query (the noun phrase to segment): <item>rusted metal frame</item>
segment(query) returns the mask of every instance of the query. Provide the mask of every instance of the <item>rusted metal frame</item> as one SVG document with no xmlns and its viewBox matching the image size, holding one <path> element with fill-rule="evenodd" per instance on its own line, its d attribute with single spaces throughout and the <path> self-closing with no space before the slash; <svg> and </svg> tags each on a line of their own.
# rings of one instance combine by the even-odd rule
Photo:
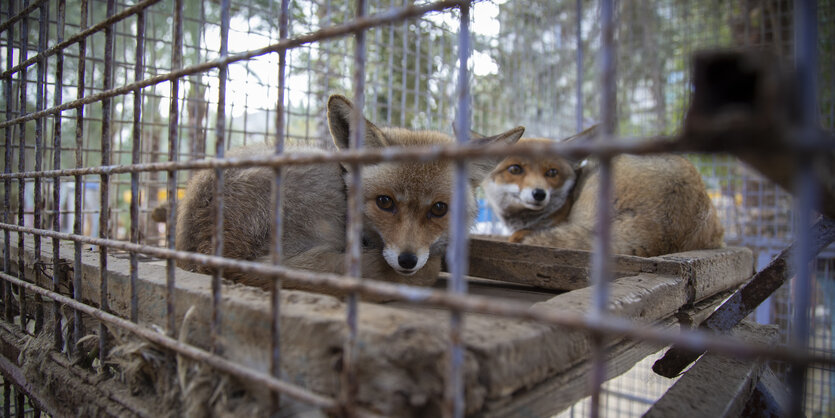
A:
<svg viewBox="0 0 835 418">
<path fill-rule="evenodd" d="M 210 159 L 139 164 L 129 164 L 54 171 L 31 172 L 18 172 L 6 174 L 0 174 L 0 178 L 45 177 L 81 175 L 129 173 L 135 171 L 166 171 L 170 170 L 224 168 L 263 166 L 319 164 L 324 163 L 347 163 L 370 164 L 384 162 L 449 160 L 496 156 L 504 157 L 509 155 L 528 157 L 547 155 L 562 155 L 575 158 L 592 155 L 601 156 L 612 156 L 625 153 L 638 155 L 686 151 L 673 141 L 673 137 L 664 136 L 644 143 L 628 143 L 628 138 L 623 141 L 600 143 L 593 141 L 589 143 L 529 143 L 512 145 L 494 144 L 483 146 L 464 145 L 452 146 L 412 147 L 352 150 L 327 153 L 291 153 L 269 156 L 251 156 L 220 159 Z"/>
<path fill-rule="evenodd" d="M 799 172 L 795 181 L 798 194 L 795 202 L 797 241 L 797 248 L 792 256 L 797 273 L 794 285 L 793 298 L 794 312 L 791 324 L 790 346 L 808 348 L 810 331 L 809 317 L 812 294 L 812 279 L 813 273 L 809 261 L 821 250 L 815 251 L 814 237 L 806 225 L 810 225 L 812 218 L 812 211 L 819 207 L 820 199 L 817 193 L 819 186 L 813 167 L 814 154 L 805 150 L 806 146 L 814 142 L 814 134 L 818 124 L 817 93 L 817 2 L 812 0 L 799 0 L 794 3 L 795 55 L 794 57 L 799 100 L 800 130 L 799 144 L 804 152 L 796 153 Z M 803 403 L 807 381 L 807 366 L 792 364 L 789 369 L 788 382 L 791 397 L 789 413 L 793 416 L 803 416 Z"/>
<path fill-rule="evenodd" d="M 75 178 L 74 201 L 74 215 L 73 234 L 82 235 L 82 201 L 83 177 L 79 173 Z M 82 153 L 84 133 L 84 105 L 76 108 L 76 129 L 75 168 L 80 170 L 83 166 L 83 158 Z M 81 259 L 82 247 L 80 242 L 75 241 L 74 248 L 73 299 L 82 301 L 82 263 Z M 84 99 L 86 63 L 86 39 L 80 39 L 79 46 L 77 76 L 77 100 Z M 73 314 L 73 333 L 72 344 L 68 344 L 68 349 L 72 353 L 76 342 L 80 340 L 85 332 L 84 325 L 79 311 L 75 310 Z M 88 18 L 88 0 L 81 0 L 80 9 L 80 27 L 86 27 Z"/>
<path fill-rule="evenodd" d="M 582 88 L 584 79 L 583 72 L 583 58 L 584 54 L 582 42 L 582 21 L 583 13 L 582 0 L 576 0 L 576 43 L 575 48 L 577 52 L 576 78 L 576 83 L 575 98 L 576 102 L 575 109 L 575 118 L 576 116 L 575 128 L 576 132 L 582 132 L 584 129 L 583 118 L 584 114 L 583 101 L 583 95 Z"/>
<path fill-rule="evenodd" d="M 61 166 L 61 138 L 62 116 L 60 112 L 54 119 L 53 126 L 53 169 L 60 170 Z M 55 106 L 60 104 L 63 98 L 64 54 L 60 50 L 56 56 L 56 76 L 53 97 Z M 52 229 L 60 232 L 60 218 L 61 214 L 60 197 L 60 177 L 55 177 L 53 184 L 53 195 L 52 200 L 54 208 Z M 55 350 L 61 350 L 63 346 L 62 322 L 60 312 L 60 304 L 54 301 L 52 312 L 54 320 L 54 346 Z M 60 254 L 60 240 L 53 238 L 53 250 L 52 254 L 53 260 L 53 286 L 52 291 L 58 292 L 60 281 L 59 271 L 61 267 Z M 57 26 L 56 41 L 60 42 L 64 39 L 66 18 L 66 0 L 58 0 L 57 9 Z"/>
<path fill-rule="evenodd" d="M 222 372 L 260 384 L 272 390 L 279 391 L 302 401 L 329 411 L 334 411 L 336 404 L 335 400 L 315 393 L 288 382 L 277 379 L 268 374 L 245 367 L 232 361 L 185 343 L 179 341 L 172 337 L 150 329 L 125 319 L 32 284 L 18 279 L 5 273 L 0 273 L 0 279 L 6 280 L 61 303 L 86 314 L 103 322 L 115 325 L 144 339 L 197 361 L 207 364 Z"/>
<path fill-rule="evenodd" d="M 35 121 L 35 140 L 34 171 L 42 171 L 43 167 L 44 139 L 46 118 L 40 118 Z M 42 57 L 37 63 L 36 72 L 36 108 L 39 112 L 45 108 L 45 78 L 47 63 L 46 58 Z M 33 224 L 35 228 L 42 228 L 42 213 L 44 205 L 41 179 L 34 179 L 33 208 Z M 38 55 L 46 48 L 46 41 L 48 37 L 48 2 L 40 5 L 38 24 Z M 34 329 L 36 334 L 42 330 L 43 322 L 43 305 L 36 295 L 35 302 L 35 325 Z M 34 240 L 35 246 L 35 258 L 40 264 L 41 256 L 41 239 L 37 236 Z M 43 270 L 35 268 L 33 280 L 37 282 Z"/>
<path fill-rule="evenodd" d="M 361 164 L 352 164 L 346 185 L 347 191 L 346 240 L 345 269 L 344 274 L 361 280 L 361 249 L 363 221 L 362 213 L 363 201 L 362 168 Z M 341 381 L 339 399 L 342 412 L 345 416 L 354 416 L 356 412 L 355 400 L 358 390 L 358 384 L 355 365 L 358 348 L 358 293 L 350 292 L 346 300 L 346 321 L 348 329 L 348 337 L 345 341 L 342 352 L 342 370 L 340 376 Z M 351 116 L 353 128 L 350 133 L 350 148 L 356 150 L 363 149 L 366 132 L 365 119 L 363 115 L 365 104 L 366 31 L 357 31 L 354 36 L 355 40 L 353 78 L 354 92 L 354 110 Z M 366 0 L 356 0 L 356 19 L 363 19 L 367 12 Z"/>
<path fill-rule="evenodd" d="M 414 69 L 415 73 L 419 73 L 420 69 L 421 48 L 422 32 L 420 26 L 421 22 L 419 20 L 416 24 L 416 38 L 414 43 L 406 51 L 410 49 L 415 49 L 415 54 Z M 413 107 L 416 114 L 420 114 L 420 77 L 414 77 L 414 96 L 413 94 L 414 102 Z"/>
<path fill-rule="evenodd" d="M 362 181 L 362 165 L 352 163 L 348 189 L 346 248 L 346 275 L 361 279 L 361 248 L 363 192 Z M 343 386 L 341 403 L 344 410 L 348 416 L 354 415 L 355 399 L 358 389 L 356 378 L 355 363 L 357 349 L 358 317 L 358 294 L 352 291 L 347 298 L 346 320 L 349 330 L 349 336 L 343 351 Z M 364 147 L 365 129 L 365 120 L 363 116 L 366 100 L 365 96 L 366 32 L 360 31 L 355 34 L 354 66 L 353 73 L 355 111 L 352 115 L 354 129 L 351 133 L 351 141 L 350 148 L 359 150 Z M 357 0 L 356 19 L 363 19 L 367 13 L 367 5 L 365 0 Z"/>
<path fill-rule="evenodd" d="M 468 245 L 468 208 L 469 200 L 467 195 L 468 185 L 466 160 L 455 160 L 453 190 L 449 212 L 450 237 L 446 252 L 446 259 L 450 276 L 447 289 L 449 295 L 464 296 L 468 293 L 466 277 L 468 269 L 469 250 Z M 463 311 L 458 308 L 450 308 L 449 359 L 443 409 L 444 417 L 462 418 L 466 411 L 464 378 Z M 471 129 L 471 99 L 470 95 L 468 65 L 471 52 L 470 17 L 470 4 L 462 4 L 459 9 L 458 59 L 457 108 L 455 121 L 457 146 L 463 145 L 468 142 Z"/>
<path fill-rule="evenodd" d="M 10 407 L 11 403 L 11 386 L 7 379 L 3 379 L 4 399 L 3 406 L 4 413 L 4 417 L 10 417 L 11 415 Z"/>
<path fill-rule="evenodd" d="M 822 216 L 809 231 L 811 246 L 806 254 L 806 258 L 802 260 L 792 260 L 792 255 L 796 253 L 796 242 L 785 249 L 767 266 L 758 272 L 739 290 L 730 297 L 714 312 L 700 324 L 700 329 L 721 333 L 727 332 L 735 326 L 743 319 L 752 313 L 757 306 L 768 298 L 771 294 L 782 286 L 795 274 L 798 265 L 805 265 L 813 260 L 815 255 L 835 241 L 835 221 Z M 702 351 L 695 352 L 676 347 L 672 347 L 665 355 L 654 364 L 653 370 L 660 375 L 667 377 L 673 377 L 681 373 L 686 367 L 700 356 Z"/>
<path fill-rule="evenodd" d="M 248 51 L 174 70 L 168 73 L 149 78 L 137 83 L 133 83 L 107 90 L 88 96 L 83 99 L 65 103 L 60 106 L 29 114 L 11 120 L 0 122 L 0 129 L 8 124 L 12 124 L 30 120 L 60 111 L 78 107 L 82 105 L 100 101 L 105 97 L 128 94 L 138 88 L 142 88 L 206 71 L 225 65 L 284 50 L 296 48 L 300 46 L 319 41 L 343 37 L 350 34 L 374 27 L 401 21 L 408 18 L 417 17 L 430 12 L 443 10 L 455 7 L 462 4 L 462 0 L 443 0 L 438 2 L 422 5 L 410 5 L 343 24 L 322 29 L 312 33 L 289 39 L 258 49 Z"/>
<path fill-rule="evenodd" d="M 23 392 L 20 388 L 16 386 L 16 395 L 15 393 L 16 399 L 16 418 L 24 418 L 25 404 L 25 397 Z"/>
<path fill-rule="evenodd" d="M 402 36 L 400 49 L 402 52 L 400 66 L 400 70 L 402 74 L 408 74 L 408 53 L 410 49 L 409 38 L 409 25 L 407 21 L 402 21 Z M 402 77 L 400 84 L 401 97 L 400 98 L 400 117 L 399 126 L 406 126 L 406 114 L 407 80 L 408 77 Z M 408 0 L 402 0 L 403 5 L 408 4 Z"/>
<path fill-rule="evenodd" d="M 0 229 L 36 234 L 93 245 L 105 245 L 110 248 L 127 251 L 137 251 L 155 257 L 183 260 L 215 268 L 233 269 L 239 272 L 278 277 L 291 283 L 310 285 L 346 293 L 355 291 L 361 294 L 406 302 L 410 304 L 460 310 L 467 312 L 494 315 L 536 321 L 575 330 L 626 338 L 639 339 L 666 345 L 677 344 L 691 351 L 709 350 L 743 358 L 767 357 L 771 359 L 802 364 L 835 365 L 835 358 L 817 352 L 790 347 L 753 345 L 728 336 L 720 336 L 700 330 L 684 330 L 674 333 L 622 318 L 605 315 L 597 320 L 587 315 L 557 311 L 531 310 L 529 304 L 493 297 L 454 294 L 429 288 L 357 279 L 338 274 L 318 273 L 251 261 L 238 260 L 151 246 L 134 244 L 123 241 L 34 229 L 13 224 L 0 224 Z"/>
<path fill-rule="evenodd" d="M 272 203 L 273 208 L 272 239 L 271 259 L 274 265 L 280 265 L 284 256 L 283 247 L 283 224 L 282 207 L 284 203 L 283 167 L 275 167 L 274 172 Z M 273 284 L 271 291 L 271 333 L 270 374 L 277 379 L 281 379 L 281 346 L 280 341 L 281 331 L 280 327 L 281 305 L 281 282 L 278 278 Z M 285 115 L 287 111 L 284 104 L 285 100 L 286 76 L 286 49 L 278 50 L 278 96 L 276 106 L 276 137 L 274 155 L 280 155 L 284 153 L 286 126 Z M 279 36 L 280 40 L 286 39 L 288 35 L 289 15 L 289 0 L 282 0 L 279 19 Z M 271 408 L 273 415 L 277 414 L 280 407 L 280 392 L 273 392 Z"/>
<path fill-rule="evenodd" d="M 179 78 L 171 79 L 168 137 L 168 161 L 176 162 L 179 158 L 179 129 L 178 124 Z M 166 246 L 170 249 L 175 249 L 176 231 L 177 191 L 177 170 L 169 170 L 167 174 L 167 183 L 168 217 L 166 225 Z M 166 259 L 166 304 L 167 322 L 166 327 L 168 336 L 172 337 L 176 336 L 176 322 L 174 294 L 176 268 L 174 259 Z M 173 69 L 181 68 L 182 64 L 183 32 L 183 0 L 174 0 L 173 13 L 173 36 L 171 65 Z"/>
<path fill-rule="evenodd" d="M 22 115 L 26 113 L 27 99 L 26 89 L 28 82 L 27 70 L 19 72 L 18 82 L 19 104 L 19 114 Z M 19 147 L 19 152 L 18 171 L 25 170 L 25 151 L 26 131 L 25 122 L 18 123 Z M 19 60 L 23 61 L 28 53 L 28 34 L 29 30 L 28 19 L 22 19 L 20 22 L 20 53 Z M 21 178 L 18 183 L 18 224 L 22 226 L 26 224 L 24 222 L 25 190 L 25 180 Z M 18 287 L 18 311 L 20 318 L 21 327 L 27 330 L 27 325 L 25 303 L 25 297 L 23 287 Z M 22 280 L 25 276 L 22 269 L 24 266 L 23 253 L 19 246 L 18 253 L 19 274 Z M 22 245 L 24 241 L 24 234 L 18 233 L 18 245 Z M 28 0 L 23 0 L 23 8 L 27 8 Z"/>
<path fill-rule="evenodd" d="M 596 229 L 594 233 L 591 265 L 590 282 L 593 292 L 592 310 L 588 314 L 595 319 L 605 315 L 609 296 L 609 282 L 612 278 L 611 218 L 612 204 L 612 183 L 611 160 L 610 156 L 601 156 L 599 160 L 600 181 L 597 205 Z M 617 126 L 616 104 L 616 75 L 615 32 L 614 2 L 610 0 L 600 0 L 601 38 L 600 67 L 602 88 L 601 101 L 602 135 L 604 140 L 613 141 Z M 590 375 L 591 391 L 590 417 L 597 418 L 600 414 L 600 401 L 602 384 L 605 380 L 605 336 L 600 335 L 593 337 L 591 351 L 592 370 Z"/>
<path fill-rule="evenodd" d="M 35 1 L 22 9 L 20 13 L 14 15 L 13 6 L 10 6 L 8 17 L 10 18 L 0 24 L 0 32 L 4 32 L 5 30 L 13 27 L 14 23 L 26 17 L 36 9 L 48 0 L 35 0 Z M 9 3 L 13 3 L 13 0 L 9 0 Z"/>
<path fill-rule="evenodd" d="M 12 162 L 12 138 L 13 132 L 12 125 L 5 126 L 4 174 L 10 174 Z M 3 219 L 4 223 L 11 223 L 11 218 L 10 210 L 11 204 L 10 200 L 11 190 L 11 178 L 5 176 L 4 181 L 4 198 Z M 13 322 L 13 316 L 11 308 L 12 300 L 12 290 L 10 284 L 7 282 L 3 284 L 3 294 L 4 314 L 6 321 Z M 3 271 L 7 272 L 11 272 L 11 235 L 8 230 L 4 230 L 3 267 Z M 13 64 L 14 55 L 12 46 L 14 35 L 14 26 L 10 25 L 7 29 L 7 46 L 6 50 L 7 56 L 7 64 L 10 69 Z M 13 93 L 12 82 L 12 77 L 7 77 L 4 81 L 4 92 L 6 98 L 11 98 Z M 13 100 L 7 99 L 6 103 L 5 116 L 6 120 L 12 119 L 13 105 Z M 8 1 L 8 14 L 11 16 L 14 12 L 14 1 Z M 9 400 L 8 395 L 4 399 Z"/>
<path fill-rule="evenodd" d="M 226 87 L 228 76 L 228 65 L 218 66 L 218 101 L 215 131 L 216 141 L 216 158 L 224 158 L 226 139 L 225 125 L 226 119 Z M 222 269 L 217 269 L 212 276 L 212 295 L 211 334 L 211 346 L 212 352 L 218 354 L 221 350 L 219 340 L 221 333 L 221 283 Z M 223 253 L 223 195 L 224 181 L 223 170 L 215 169 L 216 185 L 214 193 L 215 211 L 216 215 L 215 224 L 216 231 L 213 235 L 213 241 L 214 255 L 220 257 Z M 228 56 L 228 37 L 230 21 L 230 0 L 221 0 L 220 58 Z"/>
<path fill-rule="evenodd" d="M 131 160 L 132 164 L 140 164 L 142 135 L 142 89 L 136 89 L 133 93 L 133 116 Z M 146 10 L 141 10 L 136 13 L 136 44 L 134 74 L 134 80 L 138 81 L 142 79 L 144 68 L 145 28 Z M 130 188 L 131 192 L 130 213 L 130 242 L 139 244 L 139 201 L 140 197 L 139 188 L 139 172 L 131 172 Z M 138 319 L 138 301 L 136 284 L 138 280 L 138 253 L 130 252 L 130 319 L 135 323 Z"/>
<path fill-rule="evenodd" d="M 109 165 L 111 149 L 111 99 L 107 98 L 101 101 L 102 108 L 101 135 L 101 165 Z M 99 234 L 101 238 L 108 239 L 110 235 L 109 208 L 109 174 L 103 173 L 100 179 L 100 197 Z M 105 90 L 112 88 L 113 80 L 113 39 L 114 35 L 112 26 L 107 26 L 105 30 L 103 86 Z M 107 298 L 108 291 L 107 280 L 107 264 L 108 258 L 106 246 L 99 246 L 100 278 L 100 309 L 106 312 L 109 308 Z M 108 336 L 108 331 L 105 324 L 101 322 L 98 336 L 100 360 L 103 368 L 107 352 L 106 351 Z M 115 0 L 108 0 L 106 13 L 108 17 L 115 13 Z"/>
<path fill-rule="evenodd" d="M 13 73 L 21 71 L 35 63 L 42 58 L 41 55 L 45 58 L 53 55 L 59 51 L 63 51 L 73 44 L 81 41 L 96 33 L 111 27 L 115 23 L 132 16 L 139 11 L 160 2 L 162 0 L 147 0 L 125 9 L 117 14 L 109 16 L 104 20 L 72 36 L 63 42 L 61 42 L 31 58 L 21 61 L 20 64 L 1 74 L 0 78 L 8 77 Z"/>
</svg>

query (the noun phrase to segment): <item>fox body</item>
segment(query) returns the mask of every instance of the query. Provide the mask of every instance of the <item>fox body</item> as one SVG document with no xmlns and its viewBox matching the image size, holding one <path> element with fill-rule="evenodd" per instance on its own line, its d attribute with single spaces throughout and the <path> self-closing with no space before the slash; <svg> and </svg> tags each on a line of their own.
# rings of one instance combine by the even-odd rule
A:
<svg viewBox="0 0 835 418">
<path fill-rule="evenodd" d="M 363 220 L 361 266 L 363 277 L 419 285 L 431 285 L 439 273 L 448 234 L 448 206 L 451 198 L 454 164 L 447 161 L 387 162 L 363 166 L 361 173 L 363 188 Z M 351 167 L 346 164 L 286 165 L 282 176 L 283 197 L 283 264 L 289 267 L 343 274 L 345 265 L 346 183 Z M 223 256 L 248 260 L 269 259 L 272 230 L 271 198 L 275 172 L 267 167 L 224 169 Z M 212 171 L 201 171 L 190 180 L 178 214 L 176 249 L 211 254 L 214 219 L 212 197 L 216 179 Z M 451 144 L 455 139 L 439 132 L 414 131 L 398 128 L 380 128 L 365 119 L 364 146 L 368 148 L 425 146 Z M 328 123 L 336 147 L 341 150 L 348 149 L 352 120 L 353 105 L 347 98 L 335 95 L 328 100 Z M 476 207 L 473 190 L 499 162 L 497 158 L 471 161 L 468 166 L 470 218 L 474 218 Z M 477 140 L 481 143 L 501 141 L 512 143 L 519 139 L 524 129 L 520 127 L 496 136 Z M 269 287 L 270 281 L 248 274 L 228 272 L 226 276 L 247 284 Z M 266 145 L 241 149 L 229 155 L 244 155 L 271 152 Z M 178 260 L 178 267 L 206 273 L 213 271 L 210 267 Z"/>
<path fill-rule="evenodd" d="M 722 247 L 723 230 L 698 171 L 690 162 L 680 156 L 670 155 L 638 156 L 622 155 L 612 159 L 612 175 L 613 179 L 612 248 L 615 253 L 648 257 L 676 252 Z M 511 242 L 586 250 L 591 249 L 595 225 L 599 185 L 599 165 L 591 164 L 581 167 L 563 158 L 555 156 L 534 159 L 510 157 L 501 162 L 485 181 L 483 186 L 490 204 L 513 233 L 510 238 Z M 526 139 L 519 142 L 550 141 L 545 139 Z"/>
</svg>

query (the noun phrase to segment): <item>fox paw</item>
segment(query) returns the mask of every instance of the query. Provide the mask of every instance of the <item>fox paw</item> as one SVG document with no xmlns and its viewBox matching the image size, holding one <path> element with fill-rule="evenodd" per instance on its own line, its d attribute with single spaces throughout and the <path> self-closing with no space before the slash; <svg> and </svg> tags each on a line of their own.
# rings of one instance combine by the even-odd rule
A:
<svg viewBox="0 0 835 418">
<path fill-rule="evenodd" d="M 509 242 L 514 243 L 520 243 L 529 235 L 530 235 L 532 231 L 524 229 L 516 231 L 509 237 Z"/>
</svg>

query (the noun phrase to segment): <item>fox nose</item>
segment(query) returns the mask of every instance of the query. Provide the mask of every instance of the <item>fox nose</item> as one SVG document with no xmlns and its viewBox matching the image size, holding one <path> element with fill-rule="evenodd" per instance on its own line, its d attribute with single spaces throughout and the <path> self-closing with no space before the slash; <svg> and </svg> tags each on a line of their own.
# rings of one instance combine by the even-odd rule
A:
<svg viewBox="0 0 835 418">
<path fill-rule="evenodd" d="M 541 202 L 542 201 L 546 198 L 546 194 L 545 190 L 541 189 L 534 189 L 532 193 L 533 198 L 537 201 Z"/>
<path fill-rule="evenodd" d="M 398 263 L 401 267 L 406 269 L 410 269 L 414 268 L 417 264 L 418 260 L 417 256 L 415 254 L 406 252 L 407 253 L 401 253 L 398 257 Z"/>
</svg>

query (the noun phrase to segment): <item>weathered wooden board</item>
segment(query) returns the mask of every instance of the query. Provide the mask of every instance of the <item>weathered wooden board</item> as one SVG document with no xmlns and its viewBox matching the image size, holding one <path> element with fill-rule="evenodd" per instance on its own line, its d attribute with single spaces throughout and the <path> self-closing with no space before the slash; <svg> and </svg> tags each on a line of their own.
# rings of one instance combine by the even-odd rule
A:
<svg viewBox="0 0 835 418">
<path fill-rule="evenodd" d="M 396 305 L 361 303 L 359 311 L 359 349 L 357 359 L 360 405 L 388 416 L 432 415 L 439 413 L 444 387 L 448 333 L 448 313 L 442 310 Z M 505 405 L 513 402 L 516 395 L 570 370 L 587 359 L 590 343 L 587 335 L 543 324 L 486 315 L 467 314 L 464 323 L 466 401 L 468 413 L 485 412 L 488 404 Z M 345 304 L 333 297 L 297 291 L 283 291 L 281 322 L 283 373 L 289 380 L 321 393 L 333 395 L 338 392 L 341 351 L 348 332 L 345 322 Z M 750 269 L 728 270 L 729 266 L 752 264 L 750 251 L 740 249 L 724 249 L 706 253 L 704 263 L 685 262 L 689 275 L 676 276 L 645 272 L 619 278 L 611 286 L 609 308 L 612 313 L 646 323 L 655 323 L 673 318 L 682 306 L 693 302 L 694 281 L 707 279 L 706 293 L 734 286 L 747 279 Z M 227 284 L 223 289 L 223 305 L 221 342 L 224 356 L 254 369 L 265 370 L 268 366 L 270 323 L 269 295 L 259 289 Z M 189 342 L 198 346 L 209 347 L 210 285 L 208 276 L 178 270 L 174 296 L 178 324 L 190 306 L 195 309 Z M 141 262 L 139 269 L 139 322 L 145 324 L 165 325 L 165 267 Z M 129 262 L 121 257 L 110 257 L 108 264 L 109 292 L 108 299 L 113 312 L 126 317 L 129 311 Z M 564 312 L 586 312 L 591 299 L 590 289 L 585 288 L 562 294 L 540 296 L 526 295 L 533 308 Z M 86 251 L 83 255 L 83 298 L 94 305 L 99 299 L 98 252 Z M 647 266 L 659 265 L 680 272 L 683 261 L 653 260 Z M 72 260 L 72 244 L 62 246 L 61 258 Z M 27 265 L 32 265 L 32 251 L 27 251 Z M 741 258 L 734 262 L 725 258 Z"/>
<path fill-rule="evenodd" d="M 511 243 L 494 238 L 476 238 L 470 240 L 470 274 L 474 276 L 558 290 L 573 290 L 588 286 L 592 252 L 544 247 Z M 619 255 L 614 256 L 613 273 L 616 278 L 645 273 L 681 276 L 693 280 L 695 301 L 714 293 L 717 284 L 725 283 L 724 272 L 731 270 L 750 276 L 753 270 L 753 262 L 751 256 L 736 257 L 727 255 L 750 250 L 740 248 L 727 248 L 715 250 L 686 252 L 650 258 Z"/>
<path fill-rule="evenodd" d="M 766 365 L 763 360 L 743 360 L 725 357 L 707 353 L 682 376 L 652 407 L 644 416 L 650 418 L 659 417 L 735 417 L 740 416 L 749 398 L 753 392 Z M 778 334 L 776 327 L 759 325 L 749 322 L 743 322 L 732 331 L 737 337 L 762 344 L 768 344 L 776 341 Z"/>
</svg>

